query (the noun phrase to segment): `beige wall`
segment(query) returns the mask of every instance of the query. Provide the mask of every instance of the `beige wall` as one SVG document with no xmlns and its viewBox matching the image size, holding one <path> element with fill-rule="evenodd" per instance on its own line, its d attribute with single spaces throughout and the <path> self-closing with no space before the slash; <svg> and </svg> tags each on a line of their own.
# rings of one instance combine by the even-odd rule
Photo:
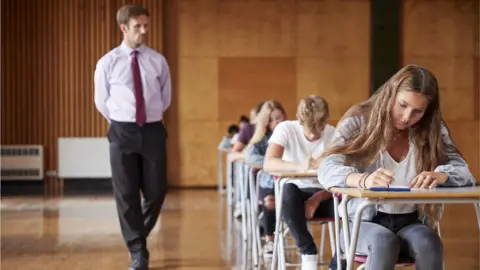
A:
<svg viewBox="0 0 480 270">
<path fill-rule="evenodd" d="M 167 111 L 166 120 L 169 129 L 168 150 L 169 183 L 176 186 L 212 186 L 216 184 L 216 147 L 228 124 L 236 122 L 240 114 L 245 114 L 261 99 L 276 98 L 284 104 L 292 120 L 298 99 L 307 94 L 323 95 L 330 103 L 333 124 L 350 105 L 369 97 L 369 76 L 370 0 L 295 0 L 273 1 L 251 0 L 171 0 L 165 1 L 135 0 L 151 9 L 151 21 L 150 46 L 166 53 L 172 72 L 174 89 L 172 107 Z M 93 103 L 93 71 L 98 58 L 121 42 L 121 34 L 115 23 L 115 10 L 123 4 L 124 0 L 78 1 L 69 6 L 60 0 L 30 3 L 25 0 L 2 1 L 2 25 L 9 25 L 2 34 L 2 144 L 43 144 L 46 148 L 46 170 L 55 170 L 57 166 L 56 141 L 59 136 L 105 136 L 108 125 L 95 109 Z M 403 11 L 403 62 L 421 64 L 431 69 L 438 76 L 442 93 L 442 109 L 456 143 L 463 153 L 476 177 L 480 180 L 479 114 L 480 109 L 478 36 L 480 32 L 478 24 L 479 7 L 478 0 L 405 0 Z M 84 39 L 92 50 L 88 52 L 77 43 Z M 39 39 L 29 31 L 45 38 Z"/>
<path fill-rule="evenodd" d="M 326 98 L 331 104 L 332 121 L 338 120 L 348 107 L 368 97 L 369 93 L 369 29 L 370 6 L 369 0 L 283 1 L 200 1 L 177 0 L 167 3 L 166 26 L 167 39 L 166 48 L 167 56 L 174 67 L 176 100 L 178 106 L 169 112 L 168 124 L 170 132 L 169 173 L 171 184 L 179 186 L 214 186 L 217 182 L 216 173 L 217 159 L 216 146 L 230 123 L 235 123 L 241 114 L 247 114 L 260 100 L 274 98 L 282 102 L 287 111 L 288 118 L 293 119 L 297 102 L 303 95 L 318 94 Z"/>
<path fill-rule="evenodd" d="M 468 161 L 470 167 L 480 184 L 480 145 L 479 122 L 480 118 L 479 63 L 479 3 L 475 0 L 452 1 L 448 0 L 428 1 L 409 0 L 404 2 L 403 13 L 403 62 L 417 64 L 427 67 L 436 75 L 440 85 L 442 114 L 448 125 L 453 138 L 459 149 Z"/>
<path fill-rule="evenodd" d="M 98 59 L 110 50 L 121 43 L 122 35 L 115 21 L 116 10 L 125 4 L 125 0 L 86 0 L 76 1 L 54 0 L 3 0 L 1 4 L 1 41 L 1 144 L 39 144 L 44 146 L 45 162 L 45 171 L 58 169 L 57 142 L 58 137 L 98 137 L 105 136 L 109 125 L 95 108 L 94 103 L 93 75 Z M 127 2 L 142 4 L 150 10 L 151 19 L 150 23 L 149 46 L 162 52 L 163 39 L 162 0 L 134 0 Z"/>
<path fill-rule="evenodd" d="M 403 13 L 403 62 L 422 65 L 433 71 L 438 78 L 441 94 L 441 104 L 442 112 L 455 142 L 467 160 L 472 171 L 480 184 L 479 159 L 480 152 L 479 97 L 479 2 L 475 0 L 452 1 L 448 0 L 427 1 L 409 0 L 404 0 Z M 479 233 L 473 205 L 447 205 L 442 225 L 444 231 L 455 232 L 455 235 L 444 235 L 445 256 L 459 256 L 453 260 L 446 261 L 457 261 L 458 265 L 446 265 L 446 269 L 456 269 L 459 264 L 466 269 L 480 269 L 478 244 L 474 245 L 468 243 L 479 243 Z M 474 250 L 464 248 L 465 246 L 477 246 Z M 453 237 L 456 241 L 450 241 Z M 457 251 L 464 249 L 461 253 Z"/>
</svg>

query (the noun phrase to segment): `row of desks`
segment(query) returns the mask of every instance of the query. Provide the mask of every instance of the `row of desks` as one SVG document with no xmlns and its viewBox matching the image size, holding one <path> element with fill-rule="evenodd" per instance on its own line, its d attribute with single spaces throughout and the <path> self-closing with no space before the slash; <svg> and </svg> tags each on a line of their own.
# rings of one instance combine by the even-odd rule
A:
<svg viewBox="0 0 480 270">
<path fill-rule="evenodd" d="M 394 204 L 429 203 L 447 204 L 472 203 L 475 205 L 479 230 L 480 230 L 480 186 L 474 186 L 472 187 L 460 187 L 456 188 L 448 187 L 443 187 L 431 189 L 417 189 L 406 192 L 378 192 L 360 188 L 343 188 L 333 187 L 331 191 L 342 195 L 343 200 L 349 200 L 352 198 L 365 198 L 365 201 L 358 208 L 353 221 L 353 232 L 350 238 L 348 234 L 346 243 L 347 249 L 347 270 L 353 269 L 353 262 L 355 254 L 355 248 L 358 238 L 359 227 L 361 220 L 361 214 L 365 207 L 371 204 L 387 204 L 396 203 Z M 286 178 L 306 178 L 317 177 L 316 172 L 308 171 L 310 172 L 271 172 L 270 174 L 277 177 L 279 181 Z M 346 221 L 342 226 L 344 231 L 350 231 Z M 233 159 L 239 162 L 244 162 L 239 154 Z M 347 203 L 342 210 L 344 216 L 346 216 L 347 210 Z M 248 166 L 252 169 L 262 169 L 262 166 Z M 223 174 L 221 185 L 223 186 Z M 219 181 L 219 189 L 220 187 L 220 179 Z"/>
</svg>

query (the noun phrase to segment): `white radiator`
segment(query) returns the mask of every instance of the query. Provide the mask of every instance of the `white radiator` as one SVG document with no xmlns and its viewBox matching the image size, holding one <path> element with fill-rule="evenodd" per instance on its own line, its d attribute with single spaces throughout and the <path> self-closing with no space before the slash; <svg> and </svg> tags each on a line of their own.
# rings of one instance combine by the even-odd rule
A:
<svg viewBox="0 0 480 270">
<path fill-rule="evenodd" d="M 58 172 L 57 176 L 60 178 L 111 178 L 111 174 L 109 148 L 109 143 L 106 137 L 66 137 L 62 138 L 58 138 Z"/>
<path fill-rule="evenodd" d="M 43 146 L 39 145 L 3 145 L 1 148 L 1 180 L 43 180 L 44 174 L 44 163 Z"/>
</svg>

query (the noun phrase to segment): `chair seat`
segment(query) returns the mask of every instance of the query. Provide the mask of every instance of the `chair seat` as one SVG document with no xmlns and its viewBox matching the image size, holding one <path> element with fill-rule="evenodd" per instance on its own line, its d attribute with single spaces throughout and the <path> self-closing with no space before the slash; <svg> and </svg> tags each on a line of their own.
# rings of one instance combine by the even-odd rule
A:
<svg viewBox="0 0 480 270">
<path fill-rule="evenodd" d="M 401 258 L 397 261 L 396 265 L 410 265 L 415 264 L 415 260 L 411 258 Z M 366 263 L 367 257 L 369 256 L 361 255 L 355 255 L 354 260 L 356 262 L 362 264 Z M 342 259 L 345 260 L 346 258 L 345 254 L 344 256 L 343 254 Z"/>
</svg>

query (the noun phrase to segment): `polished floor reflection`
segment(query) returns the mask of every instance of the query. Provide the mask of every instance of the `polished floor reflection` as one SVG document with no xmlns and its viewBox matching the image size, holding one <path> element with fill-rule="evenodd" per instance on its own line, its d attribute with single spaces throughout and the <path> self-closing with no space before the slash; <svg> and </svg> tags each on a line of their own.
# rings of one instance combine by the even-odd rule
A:
<svg viewBox="0 0 480 270">
<path fill-rule="evenodd" d="M 66 269 L 70 270 L 81 269 L 127 269 L 129 262 L 127 251 L 122 241 L 114 202 L 111 197 L 80 197 L 55 199 L 25 198 L 2 199 L 1 215 L 1 269 L 16 269 L 43 270 Z M 171 192 L 167 198 L 161 217 L 148 240 L 151 257 L 151 269 L 230 269 L 222 258 L 218 211 L 218 200 L 217 193 L 213 191 L 183 191 L 181 192 Z"/>
<path fill-rule="evenodd" d="M 1 202 L 1 269 L 9 270 L 18 269 L 38 270 L 115 269 L 127 269 L 129 262 L 126 249 L 121 238 L 114 200 L 110 197 L 67 197 L 59 198 L 21 197 L 3 198 Z M 226 230 L 227 226 L 226 210 L 224 197 L 218 196 L 216 191 L 200 190 L 170 191 L 159 221 L 148 239 L 148 244 L 151 254 L 151 269 L 203 269 L 207 270 L 228 269 L 251 269 L 249 255 L 242 243 L 240 233 L 240 223 L 232 220 L 230 233 Z M 474 212 L 467 209 L 462 213 L 453 209 L 448 209 L 449 220 L 459 220 L 454 217 L 458 213 L 469 226 L 449 223 L 442 224 L 442 233 L 444 240 L 447 270 L 479 270 L 479 256 L 478 231 L 470 222 L 475 220 L 467 213 Z M 326 255 L 328 260 L 330 252 L 326 243 Z"/>
</svg>

